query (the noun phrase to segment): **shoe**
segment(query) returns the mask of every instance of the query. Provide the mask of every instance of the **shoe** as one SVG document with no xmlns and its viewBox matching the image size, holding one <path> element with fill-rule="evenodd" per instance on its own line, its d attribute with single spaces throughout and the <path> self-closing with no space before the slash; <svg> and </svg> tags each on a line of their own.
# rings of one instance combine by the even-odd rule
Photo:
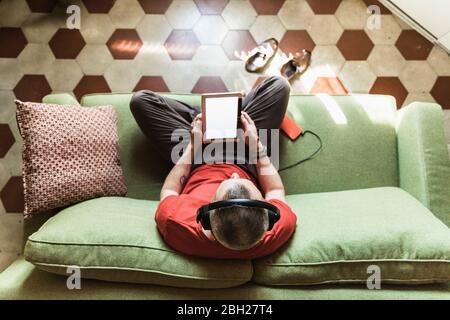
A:
<svg viewBox="0 0 450 320">
<path fill-rule="evenodd" d="M 298 75 L 302 74 L 306 71 L 310 64 L 311 58 L 311 52 L 307 50 L 303 49 L 301 53 L 298 53 L 291 59 L 282 66 L 280 72 L 282 76 L 289 80 Z"/>
<path fill-rule="evenodd" d="M 250 52 L 250 56 L 248 58 L 245 64 L 245 68 L 247 72 L 255 73 L 262 71 L 269 61 L 275 54 L 278 48 L 278 42 L 275 38 L 271 38 L 266 40 L 260 44 L 254 49 Z"/>
</svg>

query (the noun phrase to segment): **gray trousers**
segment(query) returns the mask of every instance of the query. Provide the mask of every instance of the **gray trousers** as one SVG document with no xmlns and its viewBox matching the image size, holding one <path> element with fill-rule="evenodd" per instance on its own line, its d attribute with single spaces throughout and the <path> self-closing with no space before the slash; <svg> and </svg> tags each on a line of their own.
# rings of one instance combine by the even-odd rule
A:
<svg viewBox="0 0 450 320">
<path fill-rule="evenodd" d="M 199 109 L 177 100 L 165 97 L 148 90 L 144 90 L 135 93 L 132 98 L 130 104 L 131 111 L 138 125 L 144 134 L 162 157 L 167 160 L 171 161 L 172 148 L 180 142 L 172 140 L 172 133 L 178 129 L 184 129 L 188 134 L 191 129 L 191 124 L 195 116 L 200 112 Z M 290 84 L 282 77 L 273 76 L 264 80 L 244 97 L 242 104 L 242 111 L 247 112 L 254 122 L 258 129 L 279 129 L 287 108 L 290 90 Z M 238 164 L 252 174 L 256 173 L 254 165 L 248 161 L 244 164 Z M 270 140 L 267 144 L 270 154 Z"/>
</svg>

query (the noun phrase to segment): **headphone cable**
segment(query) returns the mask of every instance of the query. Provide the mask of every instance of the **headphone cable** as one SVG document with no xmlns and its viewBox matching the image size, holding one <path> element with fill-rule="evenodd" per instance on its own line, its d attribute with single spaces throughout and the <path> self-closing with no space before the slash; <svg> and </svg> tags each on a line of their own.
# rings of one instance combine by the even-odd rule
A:
<svg viewBox="0 0 450 320">
<path fill-rule="evenodd" d="M 321 151 L 322 147 L 322 142 L 321 138 L 317 134 L 310 130 L 306 130 L 300 135 L 303 136 L 308 133 L 316 137 L 319 143 L 319 147 L 310 155 L 309 156 L 294 163 L 285 167 L 279 169 L 278 171 L 280 172 L 294 167 L 300 164 L 312 159 Z"/>
</svg>

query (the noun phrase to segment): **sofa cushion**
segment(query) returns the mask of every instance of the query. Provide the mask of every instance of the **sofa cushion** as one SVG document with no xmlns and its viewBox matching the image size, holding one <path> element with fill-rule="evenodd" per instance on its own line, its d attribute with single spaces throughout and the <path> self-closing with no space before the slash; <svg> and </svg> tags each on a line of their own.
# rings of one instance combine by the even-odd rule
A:
<svg viewBox="0 0 450 320">
<path fill-rule="evenodd" d="M 25 258 L 43 270 L 66 275 L 66 266 L 79 266 L 81 270 L 81 277 L 111 281 L 142 283 L 181 287 L 204 288 L 221 288 L 237 286 L 250 280 L 252 275 L 251 261 L 202 259 L 185 256 L 174 251 L 165 245 L 157 230 L 153 215 L 159 202 L 116 197 L 104 197 L 83 202 L 63 210 L 51 218 L 35 233 L 30 236 L 25 248 Z"/>
<path fill-rule="evenodd" d="M 298 216 L 297 229 L 292 239 L 283 248 L 273 255 L 254 261 L 254 282 L 267 285 L 304 285 L 339 282 L 365 282 L 372 273 L 368 273 L 368 266 L 375 265 L 380 268 L 381 282 L 411 284 L 450 281 L 450 229 L 414 198 L 401 189 L 392 187 L 377 188 L 326 193 L 295 195 L 287 196 L 287 202 Z"/>
<path fill-rule="evenodd" d="M 17 108 L 17 120 L 23 141 L 23 172 L 25 203 L 24 213 L 26 217 L 49 210 L 62 207 L 85 200 L 103 196 L 121 196 L 126 194 L 126 188 L 120 163 L 118 137 L 116 125 L 117 119 L 116 111 L 110 106 L 101 106 L 94 108 L 85 108 L 78 106 L 24 102 L 16 100 Z"/>
</svg>

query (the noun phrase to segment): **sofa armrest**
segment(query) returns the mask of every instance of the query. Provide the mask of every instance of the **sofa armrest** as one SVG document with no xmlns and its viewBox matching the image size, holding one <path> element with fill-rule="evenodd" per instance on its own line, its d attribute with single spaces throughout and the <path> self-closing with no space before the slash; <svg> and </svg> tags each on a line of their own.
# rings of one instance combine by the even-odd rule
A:
<svg viewBox="0 0 450 320">
<path fill-rule="evenodd" d="M 415 197 L 448 226 L 450 226 L 450 164 L 447 146 L 445 139 L 442 108 L 437 104 L 429 103 L 415 102 L 398 111 L 396 127 L 397 135 L 399 170 L 399 179 L 400 187 Z"/>
<path fill-rule="evenodd" d="M 76 98 L 70 94 L 66 93 L 58 93 L 54 94 L 46 95 L 43 99 L 43 103 L 53 104 L 70 105 L 74 105 L 79 106 L 79 104 Z"/>
</svg>

